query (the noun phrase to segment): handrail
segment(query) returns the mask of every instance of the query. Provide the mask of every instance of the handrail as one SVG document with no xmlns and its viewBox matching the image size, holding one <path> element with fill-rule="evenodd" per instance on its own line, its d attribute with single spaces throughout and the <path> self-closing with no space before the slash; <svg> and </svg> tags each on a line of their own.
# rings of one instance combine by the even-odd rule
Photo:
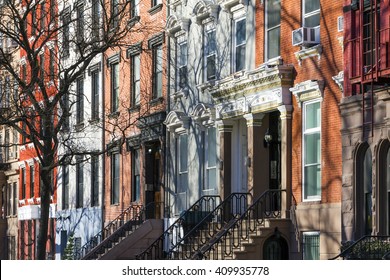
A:
<svg viewBox="0 0 390 280">
<path fill-rule="evenodd" d="M 195 253 L 220 231 L 223 227 L 230 223 L 242 214 L 247 209 L 249 197 L 251 197 L 251 193 L 231 193 L 225 200 L 206 216 L 187 233 L 185 233 L 183 238 L 178 241 L 169 251 L 167 257 L 169 259 L 191 259 L 194 253 Z"/>
<path fill-rule="evenodd" d="M 131 230 L 135 230 L 145 219 L 147 214 L 151 209 L 154 210 L 156 205 L 162 202 L 150 202 L 145 206 L 138 204 L 132 204 L 119 215 L 112 221 L 101 231 L 87 242 L 84 246 L 80 248 L 76 254 L 75 259 L 92 259 L 96 256 L 97 252 L 101 251 L 111 246 L 111 244 L 126 232 Z"/>
<path fill-rule="evenodd" d="M 241 247 L 243 241 L 247 241 L 252 233 L 258 234 L 258 229 L 264 226 L 266 218 L 281 218 L 281 212 L 282 192 L 286 192 L 286 190 L 267 190 L 241 215 L 232 221 L 209 241 L 209 243 L 204 246 L 193 255 L 192 258 L 197 259 L 219 259 L 221 256 L 223 260 L 227 256 L 232 256 L 234 249 Z"/>
<path fill-rule="evenodd" d="M 381 259 L 385 256 L 390 253 L 390 236 L 379 236 L 365 235 L 357 240 L 350 245 L 344 250 L 340 253 L 334 257 L 328 260 L 335 260 L 339 258 L 346 259 L 362 259 L 366 260 L 371 259 Z"/>
<path fill-rule="evenodd" d="M 172 247 L 180 240 L 183 233 L 183 227 L 186 227 L 187 223 L 190 227 L 191 221 L 196 222 L 196 220 L 201 218 L 206 213 L 210 212 L 219 204 L 221 200 L 220 196 L 216 195 L 207 195 L 200 198 L 189 208 L 183 212 L 177 220 L 164 231 L 162 235 L 158 238 L 147 248 L 142 252 L 136 256 L 136 259 L 165 259 L 167 251 Z"/>
</svg>

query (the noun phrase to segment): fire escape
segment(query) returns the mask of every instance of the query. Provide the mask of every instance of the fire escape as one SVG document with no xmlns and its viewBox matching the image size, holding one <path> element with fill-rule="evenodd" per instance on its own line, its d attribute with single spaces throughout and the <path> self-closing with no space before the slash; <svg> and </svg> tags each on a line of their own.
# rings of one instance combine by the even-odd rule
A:
<svg viewBox="0 0 390 280">
<path fill-rule="evenodd" d="M 389 44 L 390 34 L 388 9 L 380 8 L 380 0 L 353 0 L 351 6 L 352 13 L 351 20 L 351 39 L 346 41 L 348 48 L 347 53 L 351 59 L 349 66 L 351 89 L 351 95 L 362 94 L 362 124 L 363 136 L 366 131 L 371 131 L 371 138 L 374 132 L 374 92 L 390 86 L 390 69 L 389 60 L 390 48 Z"/>
</svg>

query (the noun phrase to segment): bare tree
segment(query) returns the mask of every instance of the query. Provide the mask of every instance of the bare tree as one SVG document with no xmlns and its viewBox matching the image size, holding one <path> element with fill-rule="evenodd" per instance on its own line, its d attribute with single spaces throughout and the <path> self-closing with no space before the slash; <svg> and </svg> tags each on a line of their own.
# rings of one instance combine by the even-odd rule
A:
<svg viewBox="0 0 390 280">
<path fill-rule="evenodd" d="M 2 42 L 0 50 L 0 71 L 7 74 L 14 82 L 13 94 L 3 98 L 8 102 L 7 111 L 1 111 L 0 118 L 0 126 L 4 125 L 15 129 L 20 133 L 22 141 L 14 144 L 19 145 L 32 144 L 35 150 L 35 154 L 40 164 L 41 194 L 41 213 L 37 247 L 37 259 L 46 259 L 45 249 L 48 236 L 48 229 L 50 198 L 53 192 L 52 177 L 52 171 L 59 165 L 70 162 L 73 156 L 89 152 L 77 146 L 77 141 L 72 141 L 71 133 L 64 137 L 61 132 L 67 127 L 72 105 L 69 98 L 74 90 L 72 86 L 76 81 L 88 68 L 90 64 L 96 56 L 105 52 L 109 49 L 125 47 L 131 34 L 141 32 L 127 21 L 131 16 L 130 1 L 122 0 L 115 1 L 97 0 L 87 1 L 65 0 L 38 1 L 34 0 L 6 0 L 0 8 L 0 31 Z M 57 154 L 59 145 L 65 145 L 66 152 L 61 155 Z M 139 29 L 145 29 L 143 25 L 137 25 Z"/>
</svg>

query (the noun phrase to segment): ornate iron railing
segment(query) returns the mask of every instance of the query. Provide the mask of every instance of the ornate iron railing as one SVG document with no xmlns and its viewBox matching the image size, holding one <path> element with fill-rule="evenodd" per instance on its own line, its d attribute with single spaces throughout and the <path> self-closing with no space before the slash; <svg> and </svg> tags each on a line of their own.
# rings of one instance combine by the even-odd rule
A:
<svg viewBox="0 0 390 280">
<path fill-rule="evenodd" d="M 260 229 L 264 227 L 266 219 L 273 218 L 281 218 L 281 211 L 282 195 L 285 194 L 285 190 L 269 190 L 264 193 L 249 207 L 239 216 L 235 218 L 228 223 L 204 246 L 199 248 L 199 249 L 196 253 L 192 255 L 192 259 L 212 259 L 216 260 L 220 259 L 224 259 L 228 257 L 232 258 L 235 249 L 241 248 L 243 242 L 248 242 L 251 235 L 257 235 L 261 234 Z"/>
<path fill-rule="evenodd" d="M 117 217 L 106 226 L 105 226 L 103 230 L 93 237 L 75 253 L 75 259 L 85 259 L 83 260 L 95 259 L 103 254 L 122 238 L 127 236 L 141 225 L 146 219 L 161 215 L 162 215 L 162 202 L 151 202 L 145 206 L 138 204 L 132 204 Z"/>
<path fill-rule="evenodd" d="M 344 250 L 340 254 L 330 260 L 340 259 L 351 260 L 379 260 L 387 257 L 388 258 L 390 254 L 390 236 L 373 236 L 367 235 L 354 242 Z"/>
<path fill-rule="evenodd" d="M 242 215 L 248 207 L 248 202 L 251 197 L 251 193 L 234 193 L 230 195 L 219 205 L 211 212 L 207 215 L 197 224 L 187 232 L 184 232 L 184 237 L 177 242 L 169 251 L 167 255 L 167 259 L 189 259 L 193 258 L 193 255 L 198 252 L 200 248 L 204 246 L 223 228 Z"/>
<path fill-rule="evenodd" d="M 140 254 L 136 256 L 136 259 L 165 259 L 170 248 L 174 247 L 182 238 L 185 232 L 195 225 L 200 221 L 220 204 L 221 200 L 220 196 L 216 195 L 209 195 L 207 196 L 203 196 L 198 200 L 189 208 L 184 212 L 183 212 L 177 220 L 165 230 L 163 234 L 157 239 L 146 249 Z"/>
</svg>

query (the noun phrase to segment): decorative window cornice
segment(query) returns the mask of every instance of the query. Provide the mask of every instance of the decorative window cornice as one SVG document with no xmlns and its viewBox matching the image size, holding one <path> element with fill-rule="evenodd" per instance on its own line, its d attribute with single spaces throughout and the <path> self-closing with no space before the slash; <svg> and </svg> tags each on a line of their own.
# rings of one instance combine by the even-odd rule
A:
<svg viewBox="0 0 390 280">
<path fill-rule="evenodd" d="M 128 151 L 131 151 L 137 149 L 141 146 L 141 136 L 142 135 L 139 134 L 131 136 L 126 139 L 126 146 Z"/>
<path fill-rule="evenodd" d="M 171 111 L 167 116 L 163 124 L 167 127 L 168 131 L 174 134 L 174 136 L 177 136 L 181 134 L 185 134 L 189 128 L 189 125 L 190 117 L 185 114 L 184 112 L 178 111 Z"/>
<path fill-rule="evenodd" d="M 88 75 L 90 76 L 92 73 L 93 72 L 97 71 L 100 72 L 102 67 L 101 66 L 101 62 L 98 62 L 98 63 L 91 65 L 88 69 Z"/>
<path fill-rule="evenodd" d="M 182 18 L 178 19 L 175 15 L 173 15 L 169 17 L 167 21 L 166 28 L 168 35 L 168 36 L 173 37 L 177 36 L 178 33 L 188 33 L 191 22 L 192 21 L 188 18 Z"/>
<path fill-rule="evenodd" d="M 199 1 L 195 6 L 193 12 L 194 16 L 195 14 L 196 23 L 200 25 L 206 23 L 204 22 L 209 20 L 212 21 L 217 21 L 220 8 L 220 6 L 216 4 L 214 4 L 210 1 Z"/>
<path fill-rule="evenodd" d="M 226 12 L 234 13 L 236 11 L 248 5 L 248 0 L 227 0 L 225 1 L 220 1 L 220 4 L 223 10 Z"/>
<path fill-rule="evenodd" d="M 131 58 L 129 57 L 140 54 L 142 51 L 142 42 L 139 42 L 135 44 L 130 46 L 127 50 L 126 55 L 127 53 L 127 58 Z"/>
<path fill-rule="evenodd" d="M 200 103 L 195 106 L 195 107 L 190 115 L 194 122 L 202 128 L 206 128 L 214 126 L 215 122 L 216 112 L 215 108 L 212 105 L 208 104 Z"/>
<path fill-rule="evenodd" d="M 119 52 L 111 56 L 107 59 L 107 63 L 106 61 L 108 67 L 109 67 L 113 64 L 121 62 L 120 61 L 120 57 L 121 57 Z"/>
<path fill-rule="evenodd" d="M 295 97 L 297 101 L 299 107 L 301 107 L 302 102 L 319 98 L 323 98 L 324 82 L 323 80 L 308 80 L 301 83 L 296 84 L 294 87 L 290 88 L 290 90 Z"/>
<path fill-rule="evenodd" d="M 159 45 L 163 44 L 165 41 L 165 34 L 163 31 L 152 36 L 148 41 L 148 48 L 151 49 L 156 46 Z"/>
</svg>

